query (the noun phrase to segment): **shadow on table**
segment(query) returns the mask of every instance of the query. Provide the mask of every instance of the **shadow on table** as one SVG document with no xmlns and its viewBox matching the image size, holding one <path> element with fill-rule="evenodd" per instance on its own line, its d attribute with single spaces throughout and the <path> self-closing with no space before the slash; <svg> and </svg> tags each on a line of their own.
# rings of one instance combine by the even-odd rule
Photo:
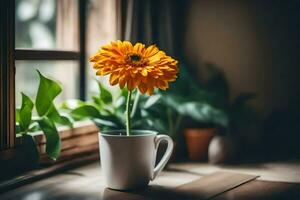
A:
<svg viewBox="0 0 300 200">
<path fill-rule="evenodd" d="M 205 197 L 198 194 L 193 194 L 189 193 L 189 194 L 182 192 L 177 191 L 174 189 L 164 188 L 166 187 L 152 185 L 144 189 L 128 191 L 122 191 L 114 190 L 107 188 L 105 188 L 102 199 L 105 200 L 125 200 L 123 199 L 130 200 L 151 200 L 149 199 L 156 200 L 183 200 L 181 199 L 190 200 L 196 199 L 198 200 L 205 199 Z"/>
</svg>

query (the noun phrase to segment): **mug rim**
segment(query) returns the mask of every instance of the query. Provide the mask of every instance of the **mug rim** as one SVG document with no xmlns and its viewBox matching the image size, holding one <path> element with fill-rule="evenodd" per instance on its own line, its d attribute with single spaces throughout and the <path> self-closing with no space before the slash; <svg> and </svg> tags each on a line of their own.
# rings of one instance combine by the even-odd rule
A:
<svg viewBox="0 0 300 200">
<path fill-rule="evenodd" d="M 124 129 L 119 129 L 117 130 L 111 130 L 103 131 L 99 131 L 99 136 L 114 137 L 122 137 L 126 138 L 133 137 L 137 137 L 150 136 L 157 135 L 158 133 L 157 131 L 151 130 L 138 130 L 140 129 L 135 130 L 131 130 L 131 132 L 141 132 L 145 134 L 132 135 L 126 136 L 128 135 L 118 135 L 108 134 L 111 133 L 119 132 L 123 133 L 127 131 Z"/>
</svg>

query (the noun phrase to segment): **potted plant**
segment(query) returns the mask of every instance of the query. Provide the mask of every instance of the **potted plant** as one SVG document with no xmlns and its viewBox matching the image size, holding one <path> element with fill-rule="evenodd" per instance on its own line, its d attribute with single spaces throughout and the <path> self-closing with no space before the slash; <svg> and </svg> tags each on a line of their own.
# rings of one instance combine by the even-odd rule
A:
<svg viewBox="0 0 300 200">
<path fill-rule="evenodd" d="M 199 161 L 207 159 L 208 146 L 218 127 L 219 126 L 226 126 L 227 122 L 227 117 L 226 113 L 222 110 L 214 106 L 207 102 L 202 99 L 198 100 L 194 97 L 182 96 L 175 94 L 169 94 L 164 96 L 164 101 L 167 106 L 169 106 L 178 117 L 180 119 L 184 118 L 183 122 L 185 127 L 184 132 L 184 136 L 186 143 L 189 159 L 193 161 Z"/>
<path fill-rule="evenodd" d="M 54 104 L 55 98 L 61 93 L 62 89 L 60 85 L 56 82 L 46 77 L 37 70 L 40 80 L 39 85 L 35 101 L 33 101 L 26 95 L 22 92 L 22 102 L 21 107 L 16 109 L 16 132 L 18 137 L 21 137 L 22 145 L 24 149 L 25 154 L 28 158 L 26 160 L 34 165 L 38 164 L 39 158 L 39 152 L 36 147 L 35 141 L 32 134 L 37 131 L 41 131 L 45 134 L 46 140 L 46 152 L 49 157 L 53 160 L 57 159 L 60 153 L 61 149 L 61 141 L 57 129 L 57 124 L 66 125 L 70 127 L 73 127 L 72 121 L 69 117 L 58 112 Z M 37 116 L 33 116 L 33 109 L 35 108 Z"/>
<path fill-rule="evenodd" d="M 169 89 L 169 82 L 176 81 L 178 70 L 177 65 L 177 61 L 168 56 L 154 45 L 147 47 L 139 42 L 134 45 L 127 41 L 116 41 L 104 46 L 94 55 L 90 59 L 98 76 L 110 75 L 109 81 L 111 85 L 119 85 L 121 89 L 127 90 L 125 113 L 125 126 L 126 130 L 120 130 L 102 131 L 100 128 L 99 139 L 101 166 L 108 187 L 113 189 L 124 190 L 147 186 L 150 180 L 154 179 L 164 167 L 171 155 L 173 147 L 173 141 L 168 135 L 157 135 L 157 132 L 152 130 L 132 130 L 132 124 L 135 124 L 131 117 L 132 109 L 132 99 L 133 93 L 138 90 L 143 94 L 153 95 L 155 87 L 164 90 Z M 164 156 L 157 166 L 154 166 L 155 159 L 158 146 L 161 141 L 165 141 L 169 144 Z"/>
<path fill-rule="evenodd" d="M 198 93 L 200 98 L 199 101 L 205 102 L 221 111 L 222 115 L 215 116 L 220 119 L 227 119 L 224 121 L 217 120 L 212 124 L 216 127 L 215 132 L 216 133 L 209 144 L 208 155 L 210 163 L 219 163 L 230 162 L 232 161 L 246 148 L 245 138 L 248 137 L 246 140 L 250 140 L 249 136 L 252 135 L 252 131 L 257 132 L 258 119 L 254 109 L 249 105 L 247 104 L 249 100 L 253 99 L 255 95 L 251 93 L 241 93 L 233 99 L 230 98 L 228 82 L 224 74 L 216 65 L 209 63 L 205 63 L 201 66 L 203 75 L 198 83 L 194 88 L 195 93 Z M 254 131 L 254 127 L 256 127 Z"/>
<path fill-rule="evenodd" d="M 216 88 L 217 85 L 221 85 L 223 77 L 219 73 L 215 73 L 208 81 L 200 81 L 198 77 L 195 77 L 195 73 L 190 72 L 184 65 L 181 68 L 181 75 L 171 89 L 165 93 L 159 94 L 162 96 L 161 101 L 163 107 L 167 108 L 168 118 L 164 119 L 166 125 L 170 120 L 173 125 L 169 130 L 173 133 L 172 135 L 176 137 L 180 136 L 179 132 L 183 133 L 186 144 L 189 159 L 193 161 L 207 160 L 208 146 L 212 138 L 220 127 L 227 126 L 228 121 L 228 117 L 221 104 L 224 101 L 220 101 L 223 97 L 219 94 L 223 91 L 216 91 L 212 86 L 212 85 Z"/>
</svg>

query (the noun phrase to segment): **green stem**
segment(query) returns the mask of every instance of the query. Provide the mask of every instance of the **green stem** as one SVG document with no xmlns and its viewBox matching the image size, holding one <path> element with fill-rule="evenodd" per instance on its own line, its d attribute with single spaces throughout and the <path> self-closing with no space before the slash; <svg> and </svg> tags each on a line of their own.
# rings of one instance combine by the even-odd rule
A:
<svg viewBox="0 0 300 200">
<path fill-rule="evenodd" d="M 134 101 L 131 114 L 131 118 L 133 118 L 136 112 L 139 100 L 140 94 L 138 90 L 137 90 Z"/>
<path fill-rule="evenodd" d="M 130 121 L 130 107 L 131 97 L 132 91 L 128 91 L 128 94 L 126 104 L 126 130 L 127 136 L 130 136 L 131 132 L 130 134 L 130 124 L 131 126 Z"/>
</svg>

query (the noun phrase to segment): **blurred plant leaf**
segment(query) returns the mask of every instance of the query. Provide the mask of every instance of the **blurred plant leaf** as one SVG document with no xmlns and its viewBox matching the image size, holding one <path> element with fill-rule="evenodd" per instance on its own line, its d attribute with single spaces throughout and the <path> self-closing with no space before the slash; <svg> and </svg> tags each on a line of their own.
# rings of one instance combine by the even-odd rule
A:
<svg viewBox="0 0 300 200">
<path fill-rule="evenodd" d="M 73 110 L 72 110 L 70 114 L 75 118 L 77 119 L 92 118 L 100 118 L 101 116 L 100 112 L 98 110 L 95 106 L 89 105 L 85 105 L 81 106 Z"/>
<path fill-rule="evenodd" d="M 100 97 L 100 98 L 105 104 L 112 103 L 113 100 L 112 95 L 107 89 L 102 86 L 102 84 L 98 81 L 97 81 L 99 89 Z"/>
<path fill-rule="evenodd" d="M 161 96 L 160 94 L 155 94 L 157 95 L 153 95 L 148 98 L 144 105 L 144 108 L 147 109 L 152 106 L 154 105 L 160 100 Z"/>
<path fill-rule="evenodd" d="M 123 96 L 119 96 L 114 103 L 114 105 L 117 109 L 118 108 L 123 105 L 125 105 L 126 98 Z"/>
<path fill-rule="evenodd" d="M 26 132 L 31 122 L 32 118 L 32 110 L 34 106 L 34 105 L 30 98 L 24 94 L 22 92 L 22 104 L 18 114 L 17 114 L 19 119 L 18 122 L 19 120 L 20 131 L 23 132 L 23 131 Z"/>
<path fill-rule="evenodd" d="M 168 95 L 163 95 L 163 98 L 162 98 L 165 104 L 174 110 L 178 112 L 179 112 L 178 109 L 180 105 L 184 103 L 189 101 L 189 100 L 177 95 L 173 94 L 166 94 Z"/>
<path fill-rule="evenodd" d="M 38 115 L 42 117 L 42 116 L 46 115 L 49 110 L 50 108 L 51 110 L 51 106 L 53 103 L 53 101 L 57 95 L 61 93 L 62 89 L 60 85 L 56 82 L 52 80 L 45 77 L 37 70 L 40 80 L 39 86 L 36 99 L 36 109 L 38 113 Z"/>
<path fill-rule="evenodd" d="M 71 119 L 67 118 L 69 117 L 64 116 L 59 113 L 53 103 L 51 106 L 51 107 L 47 113 L 47 117 L 54 122 L 59 124 L 69 126 L 71 128 L 73 128 L 73 124 L 71 120 Z"/>
<path fill-rule="evenodd" d="M 64 109 L 75 109 L 80 106 L 85 105 L 85 102 L 82 101 L 77 99 L 70 99 L 68 100 L 67 100 L 61 103 L 61 106 L 60 104 L 59 108 Z"/>
<path fill-rule="evenodd" d="M 96 96 L 92 96 L 93 103 L 96 105 L 97 105 L 97 106 L 100 110 L 103 106 L 103 103 L 100 97 Z"/>
<path fill-rule="evenodd" d="M 182 115 L 184 116 L 188 116 L 200 122 L 206 123 L 210 123 L 218 125 L 221 125 L 226 127 L 228 124 L 228 117 L 224 111 L 215 108 L 208 104 L 199 102 L 188 102 L 183 104 L 182 104 L 178 107 L 177 111 Z"/>
<path fill-rule="evenodd" d="M 61 149 L 61 141 L 58 132 L 54 123 L 46 117 L 44 117 L 38 121 L 39 125 L 41 129 L 44 133 L 46 138 L 46 152 L 49 157 L 54 160 L 56 160 L 60 153 Z"/>
<path fill-rule="evenodd" d="M 217 125 L 227 126 L 228 124 L 228 117 L 226 113 L 222 110 L 216 108 L 209 104 L 205 102 L 195 101 L 191 101 L 191 99 L 181 97 L 177 95 L 167 95 L 162 98 L 163 100 L 166 104 L 168 106 L 174 110 L 181 115 L 189 117 L 199 122 L 206 123 L 211 123 Z"/>
<path fill-rule="evenodd" d="M 40 131 L 41 130 L 38 123 L 36 122 L 32 122 L 34 123 L 30 124 L 28 131 L 29 132 L 33 132 Z"/>
<path fill-rule="evenodd" d="M 15 115 L 15 117 L 16 123 L 19 123 L 20 119 L 20 108 L 16 108 Z"/>
<path fill-rule="evenodd" d="M 118 125 L 116 124 L 111 121 L 101 119 L 97 118 L 95 118 L 91 120 L 94 121 L 94 122 L 99 128 L 101 127 L 102 129 L 102 126 L 117 128 L 118 128 Z"/>
</svg>

